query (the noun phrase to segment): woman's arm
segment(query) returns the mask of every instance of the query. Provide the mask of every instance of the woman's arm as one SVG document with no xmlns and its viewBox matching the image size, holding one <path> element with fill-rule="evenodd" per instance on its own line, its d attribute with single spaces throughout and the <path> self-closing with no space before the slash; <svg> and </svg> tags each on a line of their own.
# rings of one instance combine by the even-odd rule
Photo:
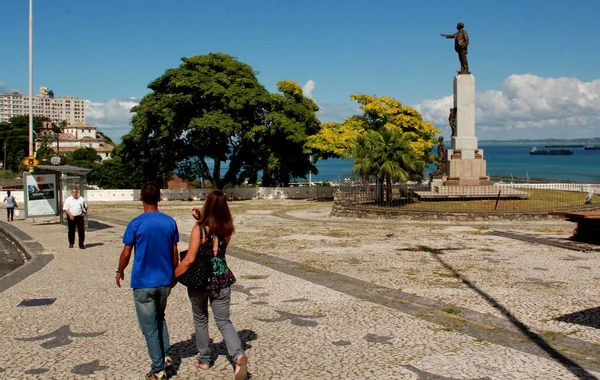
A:
<svg viewBox="0 0 600 380">
<path fill-rule="evenodd" d="M 188 251 L 184 259 L 178 265 L 175 270 L 175 277 L 178 277 L 185 273 L 194 262 L 201 243 L 200 238 L 200 229 L 198 225 L 195 225 L 192 230 L 189 244 Z"/>
</svg>

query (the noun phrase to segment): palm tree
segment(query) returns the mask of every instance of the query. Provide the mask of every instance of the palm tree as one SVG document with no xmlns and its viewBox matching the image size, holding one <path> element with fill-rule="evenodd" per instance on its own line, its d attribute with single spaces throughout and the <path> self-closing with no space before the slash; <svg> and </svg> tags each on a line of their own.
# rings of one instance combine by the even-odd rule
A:
<svg viewBox="0 0 600 380">
<path fill-rule="evenodd" d="M 377 178 L 377 184 L 382 185 L 384 180 L 386 185 L 386 203 L 391 206 L 392 196 L 392 181 L 397 182 L 404 182 L 422 174 L 426 164 L 421 158 L 417 156 L 410 146 L 410 139 L 406 136 L 396 131 L 383 128 L 378 131 L 372 131 L 357 138 L 352 152 L 355 160 L 355 165 L 352 169 L 364 178 L 374 174 Z M 383 197 L 381 186 L 378 186 L 377 198 L 377 202 L 380 203 Z"/>
</svg>

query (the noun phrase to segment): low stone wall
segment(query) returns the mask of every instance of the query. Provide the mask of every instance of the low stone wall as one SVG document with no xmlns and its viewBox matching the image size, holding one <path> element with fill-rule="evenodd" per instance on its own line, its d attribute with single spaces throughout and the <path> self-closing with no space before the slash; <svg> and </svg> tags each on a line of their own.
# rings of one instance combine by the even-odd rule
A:
<svg viewBox="0 0 600 380">
<path fill-rule="evenodd" d="M 314 186 L 312 187 L 285 187 L 265 188 L 261 187 L 251 188 L 230 188 L 224 190 L 230 200 L 269 199 L 332 199 L 337 188 L 320 186 Z M 138 200 L 140 195 L 140 190 L 125 189 L 127 190 L 87 190 L 86 195 L 88 202 L 115 201 L 131 201 Z M 165 189 L 163 192 L 163 197 L 165 201 L 174 200 L 203 200 L 213 189 Z"/>
</svg>

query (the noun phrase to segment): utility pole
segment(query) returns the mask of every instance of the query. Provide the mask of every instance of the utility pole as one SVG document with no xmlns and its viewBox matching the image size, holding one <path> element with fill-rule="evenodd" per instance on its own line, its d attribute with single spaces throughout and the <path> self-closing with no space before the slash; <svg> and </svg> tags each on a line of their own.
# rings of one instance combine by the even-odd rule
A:
<svg viewBox="0 0 600 380">
<path fill-rule="evenodd" d="M 29 156 L 33 156 L 34 152 L 33 145 L 33 0 L 29 0 Z"/>
</svg>

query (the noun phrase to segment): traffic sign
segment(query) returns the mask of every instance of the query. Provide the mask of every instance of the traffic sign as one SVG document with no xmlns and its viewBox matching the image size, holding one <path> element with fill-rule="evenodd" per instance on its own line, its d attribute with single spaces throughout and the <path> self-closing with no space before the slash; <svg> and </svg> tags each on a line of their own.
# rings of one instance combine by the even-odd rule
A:
<svg viewBox="0 0 600 380">
<path fill-rule="evenodd" d="M 23 160 L 23 164 L 27 166 L 34 166 L 39 164 L 39 162 L 35 157 L 31 156 L 30 156 Z"/>
</svg>

